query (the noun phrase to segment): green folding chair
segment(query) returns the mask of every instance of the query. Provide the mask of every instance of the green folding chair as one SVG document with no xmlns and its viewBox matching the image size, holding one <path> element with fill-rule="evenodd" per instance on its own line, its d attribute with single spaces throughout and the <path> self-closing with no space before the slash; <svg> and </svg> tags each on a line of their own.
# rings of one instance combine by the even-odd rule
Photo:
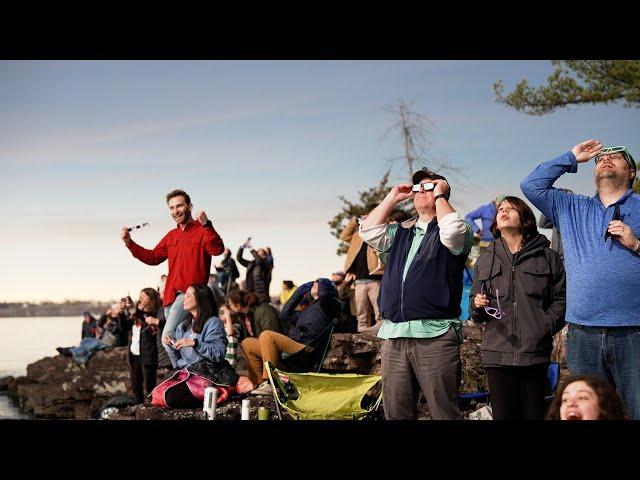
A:
<svg viewBox="0 0 640 480">
<path fill-rule="evenodd" d="M 382 397 L 381 376 L 375 375 L 313 373 L 296 373 L 280 371 L 268 362 L 264 362 L 264 366 L 274 390 L 274 396 L 278 417 L 282 419 L 281 407 L 287 411 L 294 420 L 361 420 L 373 413 L 379 407 Z M 285 385 L 281 377 L 288 380 Z"/>
</svg>

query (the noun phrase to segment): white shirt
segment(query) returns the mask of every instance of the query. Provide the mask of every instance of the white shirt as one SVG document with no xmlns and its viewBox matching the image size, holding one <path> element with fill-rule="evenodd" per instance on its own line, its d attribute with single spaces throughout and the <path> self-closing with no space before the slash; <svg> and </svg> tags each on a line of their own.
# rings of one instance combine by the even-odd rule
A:
<svg viewBox="0 0 640 480">
<path fill-rule="evenodd" d="M 140 337 L 141 327 L 139 326 L 134 325 L 132 328 L 132 339 L 130 347 L 130 350 L 132 354 L 137 356 L 140 355 Z"/>
<path fill-rule="evenodd" d="M 452 212 L 443 217 L 438 223 L 440 229 L 439 234 L 441 243 L 455 255 L 460 254 L 464 248 L 465 238 L 467 227 L 463 217 L 457 212 Z M 364 229 L 360 226 L 359 233 L 362 240 L 380 252 L 386 252 L 390 247 L 392 242 L 390 237 L 387 233 L 388 224 L 381 224 Z M 418 220 L 416 226 L 426 231 L 429 223 Z"/>
</svg>

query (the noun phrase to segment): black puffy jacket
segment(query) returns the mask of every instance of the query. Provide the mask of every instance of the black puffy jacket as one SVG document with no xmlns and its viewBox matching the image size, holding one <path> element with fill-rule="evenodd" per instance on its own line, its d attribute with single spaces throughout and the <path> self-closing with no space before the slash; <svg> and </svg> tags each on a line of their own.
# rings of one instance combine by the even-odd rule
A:
<svg viewBox="0 0 640 480">
<path fill-rule="evenodd" d="M 564 266 L 558 254 L 549 248 L 549 242 L 544 235 L 539 234 L 511 257 L 506 243 L 500 237 L 484 251 L 476 262 L 474 280 L 470 295 L 470 306 L 471 318 L 477 322 L 486 322 L 482 346 L 483 364 L 488 365 L 513 366 L 525 366 L 549 362 L 552 349 L 552 338 L 563 326 L 566 307 L 566 282 Z M 501 319 L 496 319 L 485 312 L 484 308 L 475 308 L 473 300 L 476 294 L 480 292 L 483 284 L 491 307 L 497 308 L 496 295 L 497 291 L 504 314 Z"/>
</svg>

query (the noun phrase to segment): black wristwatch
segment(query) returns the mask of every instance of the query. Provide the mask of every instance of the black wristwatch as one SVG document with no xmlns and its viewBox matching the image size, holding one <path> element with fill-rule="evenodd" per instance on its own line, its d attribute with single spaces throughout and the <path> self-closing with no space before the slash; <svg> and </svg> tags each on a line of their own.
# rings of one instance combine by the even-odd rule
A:
<svg viewBox="0 0 640 480">
<path fill-rule="evenodd" d="M 445 200 L 447 195 L 444 193 L 442 194 L 437 195 L 434 197 L 434 201 L 435 201 L 440 198 L 445 198 Z"/>
<path fill-rule="evenodd" d="M 193 338 L 194 342 L 194 344 L 192 348 L 195 348 L 193 349 L 197 348 L 198 344 L 198 340 L 197 338 Z"/>
</svg>

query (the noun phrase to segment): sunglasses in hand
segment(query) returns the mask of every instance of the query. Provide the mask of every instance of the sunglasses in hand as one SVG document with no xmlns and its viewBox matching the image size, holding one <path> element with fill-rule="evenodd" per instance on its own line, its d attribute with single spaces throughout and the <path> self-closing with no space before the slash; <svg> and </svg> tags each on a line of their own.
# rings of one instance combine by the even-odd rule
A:
<svg viewBox="0 0 640 480">
<path fill-rule="evenodd" d="M 498 308 L 490 307 L 491 306 L 484 307 L 485 312 L 489 315 L 497 319 L 501 319 L 504 315 L 504 311 L 501 307 L 499 299 L 499 291 L 500 290 L 496 289 L 496 300 Z M 481 295 L 485 295 L 486 293 L 484 281 L 481 286 Z"/>
</svg>

